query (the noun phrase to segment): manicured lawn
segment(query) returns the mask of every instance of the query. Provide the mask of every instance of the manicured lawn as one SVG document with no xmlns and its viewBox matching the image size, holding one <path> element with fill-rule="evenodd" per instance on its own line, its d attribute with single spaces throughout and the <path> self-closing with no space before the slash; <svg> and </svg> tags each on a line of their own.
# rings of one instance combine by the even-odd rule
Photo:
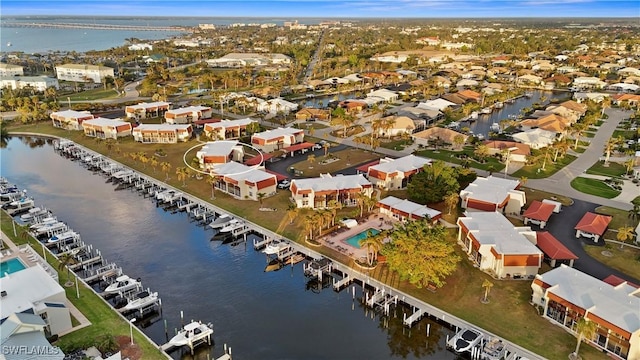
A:
<svg viewBox="0 0 640 360">
<path fill-rule="evenodd" d="M 407 146 L 412 145 L 413 141 L 409 139 L 402 139 L 394 140 L 396 139 L 389 140 L 385 139 L 381 139 L 380 147 L 381 147 L 389 149 L 401 151 L 402 150 Z"/>
<path fill-rule="evenodd" d="M 617 229 L 624 226 L 630 226 L 634 228 L 637 226 L 639 219 L 631 219 L 629 216 L 629 212 L 624 210 L 619 209 L 606 206 L 600 206 L 594 210 L 599 214 L 612 216 L 612 220 L 608 227 L 610 229 Z"/>
<path fill-rule="evenodd" d="M 459 155 L 466 155 L 468 158 L 468 164 L 471 168 L 475 168 L 487 171 L 499 172 L 506 166 L 493 157 L 487 157 L 485 163 L 479 163 L 472 158 L 473 154 L 473 148 L 465 148 L 459 151 L 454 151 L 442 149 L 440 150 L 420 150 L 416 151 L 416 155 L 417 155 L 460 165 L 464 164 L 464 160 L 457 157 Z"/>
<path fill-rule="evenodd" d="M 571 150 L 577 153 L 583 153 L 587 150 L 585 149 L 587 148 L 583 147 L 580 146 L 576 148 L 572 148 Z"/>
<path fill-rule="evenodd" d="M 571 181 L 571 186 L 575 189 L 579 191 L 584 193 L 601 197 L 609 199 L 614 198 L 620 194 L 620 191 L 615 190 L 611 188 L 601 181 L 596 179 L 578 177 Z"/>
<path fill-rule="evenodd" d="M 113 98 L 118 96 L 118 92 L 114 89 L 110 89 L 106 90 L 102 89 L 96 89 L 92 90 L 88 90 L 71 95 L 67 96 L 60 96 L 58 100 L 63 103 L 69 97 L 71 101 L 95 100 L 102 99 L 106 99 Z"/>
<path fill-rule="evenodd" d="M 624 273 L 634 277 L 640 280 L 640 250 L 633 248 L 629 246 L 625 246 L 621 249 L 620 245 L 607 243 L 604 247 L 598 246 L 586 246 L 585 249 L 590 256 L 602 263 Z M 609 252 L 604 254 L 603 251 Z"/>
<path fill-rule="evenodd" d="M 529 205 L 533 201 L 537 200 L 541 201 L 545 199 L 548 199 L 560 202 L 564 206 L 569 206 L 573 204 L 573 200 L 571 198 L 561 195 L 555 194 L 540 190 L 529 188 L 524 186 L 519 189 L 524 191 L 526 196 L 527 202 Z"/>
<path fill-rule="evenodd" d="M 59 338 L 54 344 L 59 347 L 66 353 L 76 349 L 92 347 L 96 345 L 96 340 L 105 334 L 116 336 L 129 336 L 129 323 L 124 320 L 105 302 L 90 289 L 81 284 L 79 287 L 80 297 L 77 298 L 75 287 L 65 288 L 66 296 L 91 323 L 91 325 L 68 334 Z M 37 241 L 31 237 L 23 238 L 14 237 L 11 218 L 2 212 L 1 223 L 2 231 L 17 245 L 29 243 L 38 251 L 41 247 Z M 143 359 L 160 359 L 165 358 L 155 346 L 137 332 L 134 332 L 134 342 L 142 349 Z M 55 270 L 59 264 L 55 257 L 48 253 L 47 260 Z M 60 271 L 59 278 L 61 287 L 67 279 L 66 272 Z"/>
<path fill-rule="evenodd" d="M 608 166 L 604 166 L 604 161 L 598 161 L 586 171 L 589 174 L 601 175 L 606 176 L 619 177 L 626 173 L 626 169 L 624 165 L 614 162 L 609 162 Z"/>
<path fill-rule="evenodd" d="M 632 139 L 634 134 L 634 132 L 633 131 L 629 131 L 617 129 L 613 132 L 612 136 L 613 138 L 622 137 L 625 139 Z"/>
<path fill-rule="evenodd" d="M 513 177 L 526 177 L 530 179 L 536 179 L 545 178 L 550 176 L 554 174 L 561 169 L 572 162 L 576 157 L 572 155 L 567 154 L 562 158 L 558 158 L 558 162 L 554 163 L 548 160 L 544 171 L 539 164 L 525 166 L 520 169 L 512 174 Z"/>
<path fill-rule="evenodd" d="M 325 155 L 316 156 L 314 161 L 310 162 L 308 158 L 302 157 L 304 160 L 294 164 L 293 168 L 303 173 L 302 177 L 317 177 L 321 174 L 332 173 L 338 172 L 343 169 L 355 165 L 373 161 L 379 159 L 379 155 L 371 152 L 352 148 L 341 150 L 341 151 L 330 153 L 339 159 L 325 164 L 321 163 L 325 160 Z"/>
<path fill-rule="evenodd" d="M 595 136 L 595 132 L 585 132 L 584 131 L 583 136 L 590 138 L 596 137 Z"/>
</svg>

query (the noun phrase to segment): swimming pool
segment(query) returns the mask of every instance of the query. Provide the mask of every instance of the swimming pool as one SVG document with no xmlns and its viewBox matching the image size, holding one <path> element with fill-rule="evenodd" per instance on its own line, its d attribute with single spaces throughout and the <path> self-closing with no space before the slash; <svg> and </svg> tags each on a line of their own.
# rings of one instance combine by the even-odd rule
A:
<svg viewBox="0 0 640 360">
<path fill-rule="evenodd" d="M 0 262 L 0 278 L 5 276 L 5 274 L 9 274 L 25 269 L 26 267 L 18 258 L 14 258 L 3 262 Z"/>
<path fill-rule="evenodd" d="M 370 232 L 374 235 L 376 235 L 380 233 L 380 231 L 376 229 L 372 228 L 370 228 L 365 230 L 346 239 L 346 243 L 356 248 L 361 248 L 359 244 L 360 240 L 361 240 L 367 237 L 368 232 Z"/>
</svg>

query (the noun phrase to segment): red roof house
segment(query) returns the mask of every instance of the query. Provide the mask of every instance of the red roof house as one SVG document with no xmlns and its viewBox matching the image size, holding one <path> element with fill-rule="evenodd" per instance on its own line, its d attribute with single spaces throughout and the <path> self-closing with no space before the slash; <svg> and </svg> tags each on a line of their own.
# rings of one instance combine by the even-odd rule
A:
<svg viewBox="0 0 640 360">
<path fill-rule="evenodd" d="M 554 205 L 535 200 L 531 204 L 527 210 L 523 213 L 524 221 L 524 225 L 526 225 L 530 222 L 539 225 L 541 229 L 545 229 L 544 228 L 555 208 Z"/>
<path fill-rule="evenodd" d="M 581 236 L 592 238 L 594 242 L 598 242 L 598 239 L 603 235 L 612 219 L 612 216 L 601 215 L 589 212 L 587 212 L 580 221 L 575 227 L 576 233 L 576 238 L 579 238 Z"/>
<path fill-rule="evenodd" d="M 568 260 L 568 265 L 572 267 L 574 260 L 579 258 L 567 248 L 549 232 L 543 231 L 545 232 L 536 232 L 536 244 L 539 249 L 542 250 L 545 255 L 550 261 L 550 265 L 554 268 L 556 265 L 556 261 L 567 262 Z"/>
</svg>

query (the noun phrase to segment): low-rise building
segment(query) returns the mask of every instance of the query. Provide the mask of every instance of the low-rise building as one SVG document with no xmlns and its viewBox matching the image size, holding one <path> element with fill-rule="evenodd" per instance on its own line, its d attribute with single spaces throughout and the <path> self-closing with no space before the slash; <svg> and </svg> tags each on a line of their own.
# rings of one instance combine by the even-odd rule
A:
<svg viewBox="0 0 640 360">
<path fill-rule="evenodd" d="M 249 118 L 233 120 L 221 120 L 220 122 L 212 123 L 208 123 L 204 125 L 204 133 L 212 139 L 226 140 L 231 139 L 236 139 L 246 135 L 249 129 L 258 127 L 258 123 L 256 120 Z"/>
<path fill-rule="evenodd" d="M 212 67 L 219 67 L 238 68 L 250 66 L 254 67 L 258 66 L 277 65 L 288 65 L 292 62 L 291 58 L 285 55 L 276 53 L 229 53 L 219 58 L 206 60 L 207 64 Z"/>
<path fill-rule="evenodd" d="M 322 174 L 318 178 L 296 179 L 292 180 L 290 188 L 294 202 L 298 208 L 327 208 L 330 201 L 336 201 L 344 206 L 357 206 L 357 194 L 363 194 L 364 196 L 371 197 L 373 186 L 362 174 L 354 175 L 341 175 L 333 176 L 329 174 Z"/>
<path fill-rule="evenodd" d="M 212 117 L 212 108 L 207 106 L 196 105 L 198 106 L 191 106 L 183 108 L 167 110 L 164 114 L 165 119 L 168 124 L 189 124 L 195 121 L 203 119 L 208 119 Z"/>
<path fill-rule="evenodd" d="M 212 173 L 216 175 L 218 179 L 214 185 L 219 190 L 241 200 L 251 200 L 258 201 L 263 198 L 271 196 L 276 194 L 277 179 L 276 175 L 264 171 L 262 167 L 258 168 L 241 164 L 234 161 L 214 166 Z"/>
<path fill-rule="evenodd" d="M 52 345 L 47 339 L 46 324 L 40 316 L 28 313 L 14 313 L 5 319 L 0 326 L 0 343 L 2 346 L 2 360 L 9 360 L 38 359 L 55 360 L 62 360 L 66 357 L 61 349 Z"/>
<path fill-rule="evenodd" d="M 555 207 L 553 204 L 541 202 L 542 201 L 534 200 L 525 211 L 523 215 L 524 221 L 523 221 L 525 226 L 529 223 L 537 224 L 540 228 L 540 229 L 544 229 L 551 215 L 553 214 Z"/>
<path fill-rule="evenodd" d="M 388 216 L 403 222 L 414 220 L 419 220 L 428 219 L 433 223 L 437 222 L 442 217 L 442 213 L 438 210 L 432 209 L 424 205 L 419 204 L 406 199 L 402 199 L 392 196 L 388 196 L 383 199 L 379 200 L 376 205 L 380 209 L 380 213 Z"/>
<path fill-rule="evenodd" d="M 55 70 L 58 80 L 77 82 L 87 82 L 91 81 L 95 83 L 103 83 L 106 77 L 114 77 L 114 69 L 106 66 L 81 64 L 63 64 L 65 65 L 56 66 Z"/>
<path fill-rule="evenodd" d="M 22 66 L 13 64 L 11 64 L 0 62 L 0 77 L 7 77 L 20 76 L 24 75 L 24 71 Z"/>
<path fill-rule="evenodd" d="M 309 120 L 317 120 L 324 121 L 329 120 L 330 114 L 328 110 L 313 108 L 303 108 L 296 113 L 296 120 L 308 121 Z"/>
<path fill-rule="evenodd" d="M 600 237 L 605 233 L 608 226 L 612 219 L 611 216 L 596 214 L 591 212 L 587 212 L 575 227 L 576 233 L 576 238 L 585 237 L 593 239 L 594 242 L 597 243 Z"/>
<path fill-rule="evenodd" d="M 411 177 L 422 170 L 426 166 L 431 164 L 432 160 L 414 155 L 408 155 L 397 159 L 387 158 L 380 159 L 379 163 L 368 167 L 366 174 L 367 179 L 375 186 L 387 190 L 393 190 L 406 188 Z"/>
<path fill-rule="evenodd" d="M 529 130 L 517 133 L 512 135 L 512 138 L 516 141 L 520 143 L 528 145 L 532 149 L 539 149 L 550 145 L 554 143 L 557 139 L 557 132 L 545 130 L 538 128 L 535 129 Z"/>
<path fill-rule="evenodd" d="M 82 130 L 82 125 L 83 121 L 92 119 L 95 117 L 88 111 L 63 110 L 63 111 L 54 112 L 49 115 L 52 120 L 52 126 L 69 130 Z"/>
<path fill-rule="evenodd" d="M 618 282 L 614 285 L 598 279 L 566 265 L 561 266 L 536 276 L 531 285 L 532 291 L 532 303 L 542 309 L 542 316 L 554 324 L 577 336 L 576 329 L 577 322 L 583 318 L 596 324 L 596 330 L 593 338 L 585 339 L 589 344 L 596 347 L 606 353 L 610 358 L 621 359 L 640 359 L 640 289 L 635 285 L 624 281 Z"/>
<path fill-rule="evenodd" d="M 270 152 L 304 142 L 304 130 L 293 128 L 277 128 L 275 129 L 253 134 L 251 138 L 251 144 L 257 148 L 265 152 Z"/>
<path fill-rule="evenodd" d="M 127 118 L 141 119 L 153 117 L 159 117 L 164 115 L 164 113 L 170 109 L 171 103 L 167 102 L 159 101 L 161 102 L 155 102 L 149 103 L 143 102 L 135 105 L 125 106 L 125 113 Z"/>
<path fill-rule="evenodd" d="M 463 190 L 460 191 L 461 205 L 462 209 L 496 212 L 503 212 L 507 214 L 519 214 L 526 201 L 526 196 L 524 192 L 519 190 L 520 184 L 519 180 L 504 179 L 490 175 L 486 178 L 482 177 L 477 178 Z"/>
<path fill-rule="evenodd" d="M 146 143 L 169 143 L 186 142 L 191 138 L 193 130 L 190 124 L 177 125 L 165 124 L 142 124 L 132 129 L 132 134 L 135 141 Z"/>
<path fill-rule="evenodd" d="M 36 91 L 42 92 L 51 87 L 57 89 L 59 88 L 59 84 L 57 79 L 46 76 L 12 76 L 8 77 L 0 77 L 0 88 L 6 88 L 17 89 L 30 88 Z"/>
<path fill-rule="evenodd" d="M 236 141 L 216 141 L 214 142 L 207 142 L 196 154 L 201 169 L 205 171 L 212 171 L 216 165 L 233 161 L 240 162 L 244 159 L 244 148 Z"/>
<path fill-rule="evenodd" d="M 91 137 L 96 137 L 102 139 L 118 139 L 119 137 L 130 136 L 132 129 L 132 124 L 120 119 L 109 119 L 100 117 L 83 121 L 82 125 L 85 135 Z"/>
<path fill-rule="evenodd" d="M 543 259 L 543 253 L 530 241 L 529 237 L 535 238 L 536 234 L 528 227 L 516 227 L 507 219 L 503 215 L 496 212 L 472 212 L 458 219 L 457 223 L 459 227 L 458 236 L 458 241 L 479 269 L 486 272 L 499 279 L 508 278 L 532 278 L 537 274 Z"/>
<path fill-rule="evenodd" d="M 529 145 L 516 142 L 509 141 L 493 140 L 488 140 L 483 143 L 489 148 L 489 155 L 494 155 L 501 154 L 503 151 L 508 150 L 509 161 L 516 162 L 527 163 L 527 157 L 531 154 Z"/>
<path fill-rule="evenodd" d="M 66 332 L 72 328 L 70 311 L 66 304 L 67 300 L 65 291 L 59 283 L 55 280 L 40 266 L 32 266 L 0 278 L 0 288 L 2 292 L 0 299 L 0 320 L 4 320 L 14 313 L 22 313 L 26 312 L 40 316 L 45 321 L 45 330 L 47 334 L 56 335 Z"/>
</svg>

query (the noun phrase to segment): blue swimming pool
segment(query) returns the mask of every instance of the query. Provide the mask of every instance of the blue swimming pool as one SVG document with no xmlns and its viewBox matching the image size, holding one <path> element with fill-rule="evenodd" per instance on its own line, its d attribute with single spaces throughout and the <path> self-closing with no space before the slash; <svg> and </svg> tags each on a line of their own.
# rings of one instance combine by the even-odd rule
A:
<svg viewBox="0 0 640 360">
<path fill-rule="evenodd" d="M 14 258 L 9 260 L 1 262 L 0 263 L 0 278 L 5 276 L 5 274 L 9 274 L 25 269 L 26 267 L 18 258 Z"/>
<path fill-rule="evenodd" d="M 370 229 L 365 230 L 346 239 L 346 243 L 356 248 L 360 248 L 359 241 L 367 237 L 368 232 L 370 232 L 374 235 L 376 235 L 380 233 L 380 231 L 376 229 L 372 228 L 368 228 Z"/>
</svg>

